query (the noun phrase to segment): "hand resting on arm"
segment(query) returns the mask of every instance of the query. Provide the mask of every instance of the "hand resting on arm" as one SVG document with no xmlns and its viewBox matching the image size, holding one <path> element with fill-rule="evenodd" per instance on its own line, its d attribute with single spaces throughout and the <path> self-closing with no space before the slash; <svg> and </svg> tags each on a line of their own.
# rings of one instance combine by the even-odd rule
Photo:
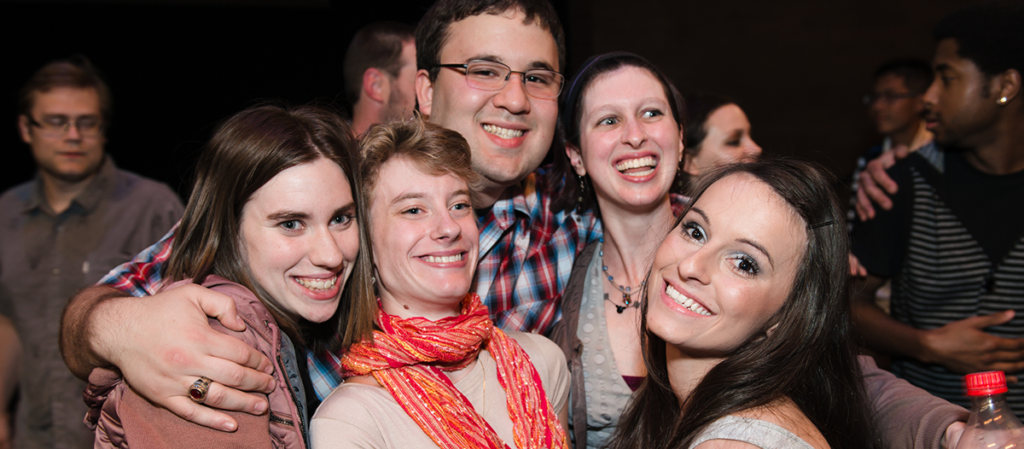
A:
<svg viewBox="0 0 1024 449">
<path fill-rule="evenodd" d="M 148 297 L 135 298 L 109 286 L 96 286 L 85 289 L 69 301 L 63 315 L 60 339 L 62 353 L 67 365 L 78 378 L 86 379 L 94 367 L 116 367 L 139 394 L 185 419 L 217 430 L 232 431 L 238 429 L 235 420 L 215 409 L 240 411 L 258 415 L 267 412 L 267 402 L 242 391 L 268 392 L 273 391 L 272 364 L 263 354 L 239 340 L 213 330 L 209 325 L 207 316 L 217 318 L 225 327 L 238 331 L 246 329 L 230 298 L 199 286 L 187 286 Z M 204 404 L 196 404 L 187 397 L 189 387 L 202 375 L 213 380 Z"/>
</svg>

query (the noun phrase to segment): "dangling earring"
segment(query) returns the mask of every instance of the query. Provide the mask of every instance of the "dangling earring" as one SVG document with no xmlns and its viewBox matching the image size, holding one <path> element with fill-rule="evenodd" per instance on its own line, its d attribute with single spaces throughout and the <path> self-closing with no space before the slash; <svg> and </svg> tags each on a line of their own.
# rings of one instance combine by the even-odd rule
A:
<svg viewBox="0 0 1024 449">
<path fill-rule="evenodd" d="M 584 201 L 585 197 L 586 187 L 583 176 L 577 175 L 579 182 L 579 189 L 578 196 L 576 204 L 576 210 L 578 214 L 582 215 L 584 211 Z"/>
<path fill-rule="evenodd" d="M 376 277 L 378 271 L 375 262 L 372 267 L 371 278 L 371 285 L 373 292 L 376 296 L 379 296 L 379 288 Z"/>
</svg>

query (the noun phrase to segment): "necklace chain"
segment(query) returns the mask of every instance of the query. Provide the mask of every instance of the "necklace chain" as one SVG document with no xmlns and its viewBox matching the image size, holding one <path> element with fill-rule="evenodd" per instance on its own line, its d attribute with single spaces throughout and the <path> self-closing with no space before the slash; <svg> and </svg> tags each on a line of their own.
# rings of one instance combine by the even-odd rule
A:
<svg viewBox="0 0 1024 449">
<path fill-rule="evenodd" d="M 622 314 L 627 307 L 639 307 L 641 301 L 632 301 L 631 296 L 642 290 L 646 284 L 646 280 L 642 281 L 635 290 L 628 286 L 623 286 L 615 283 L 613 276 L 608 273 L 608 267 L 603 262 L 603 245 L 604 241 L 602 236 L 599 240 L 602 245 L 602 249 L 598 251 L 602 271 L 607 279 L 622 295 L 622 300 L 624 305 L 619 305 L 613 302 L 609 299 L 608 294 L 604 294 L 604 299 L 611 302 L 616 308 L 617 314 Z"/>
</svg>

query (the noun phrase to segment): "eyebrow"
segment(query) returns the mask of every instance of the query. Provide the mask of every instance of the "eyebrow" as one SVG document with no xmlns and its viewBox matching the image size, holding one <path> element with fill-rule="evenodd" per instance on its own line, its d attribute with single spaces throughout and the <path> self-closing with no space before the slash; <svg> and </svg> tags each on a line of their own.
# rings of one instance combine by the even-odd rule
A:
<svg viewBox="0 0 1024 449">
<path fill-rule="evenodd" d="M 48 118 L 58 118 L 69 119 L 73 118 L 77 119 L 86 118 L 99 118 L 99 114 L 94 114 L 90 113 L 78 115 L 72 115 L 60 113 L 55 113 L 51 114 L 47 113 L 43 113 L 41 117 Z"/>
<path fill-rule="evenodd" d="M 737 241 L 753 247 L 759 251 L 764 254 L 772 268 L 774 269 L 774 262 L 771 256 L 765 248 L 761 245 L 751 240 L 743 238 L 744 239 L 738 239 Z M 704 211 L 696 207 L 692 207 L 690 210 L 699 214 L 704 220 L 710 226 L 711 222 Z"/>
<path fill-rule="evenodd" d="M 419 192 L 408 192 L 394 198 L 389 204 L 393 205 L 403 201 L 411 199 L 418 199 L 426 197 L 423 193 Z"/>
<path fill-rule="evenodd" d="M 490 54 L 483 54 L 469 57 L 466 62 L 473 60 L 481 60 L 502 63 L 508 65 L 508 63 L 504 61 L 504 59 L 496 55 Z M 533 61 L 529 63 L 527 70 L 534 69 L 542 69 L 555 71 L 551 65 L 543 61 Z"/>
<path fill-rule="evenodd" d="M 952 66 L 946 63 L 941 63 L 936 65 L 934 69 L 936 72 L 943 71 L 948 71 L 953 70 Z"/>
<path fill-rule="evenodd" d="M 765 248 L 759 244 L 751 240 L 747 239 L 739 239 L 738 241 L 753 247 L 763 253 L 766 258 L 767 258 L 769 263 L 774 270 L 774 263 L 772 258 Z"/>
<path fill-rule="evenodd" d="M 709 224 L 711 222 L 706 214 L 703 210 L 699 208 L 694 206 L 690 210 L 697 213 L 698 214 L 703 218 L 703 220 Z"/>
<path fill-rule="evenodd" d="M 311 216 L 307 213 L 298 211 L 286 210 L 282 210 L 271 213 L 266 218 L 271 221 L 292 220 L 303 219 L 307 219 Z"/>
<path fill-rule="evenodd" d="M 350 201 L 350 202 L 338 208 L 333 212 L 332 217 L 335 216 L 345 214 L 353 214 L 354 216 L 356 206 L 354 201 Z"/>
<path fill-rule="evenodd" d="M 301 220 L 307 220 L 312 216 L 305 212 L 290 210 L 281 210 L 272 213 L 267 216 L 267 220 L 274 221 Z M 338 215 L 354 212 L 355 206 L 354 202 L 350 201 L 350 202 L 334 210 L 331 217 Z"/>
</svg>

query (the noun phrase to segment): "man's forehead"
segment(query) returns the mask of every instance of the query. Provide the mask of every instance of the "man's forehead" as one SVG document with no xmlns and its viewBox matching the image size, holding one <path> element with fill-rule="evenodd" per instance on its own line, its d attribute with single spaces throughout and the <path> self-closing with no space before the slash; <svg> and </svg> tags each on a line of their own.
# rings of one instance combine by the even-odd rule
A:
<svg viewBox="0 0 1024 449">
<path fill-rule="evenodd" d="M 906 88 L 906 79 L 904 76 L 894 73 L 887 73 L 877 78 L 875 82 L 875 86 L 880 89 L 897 87 Z"/>
<path fill-rule="evenodd" d="M 558 70 L 558 53 L 555 39 L 550 30 L 543 26 L 539 18 L 525 23 L 525 14 L 518 10 L 510 10 L 498 14 L 484 13 L 464 18 L 449 25 L 439 55 L 443 63 L 452 63 L 447 58 L 456 58 L 458 63 L 476 59 L 489 60 L 506 64 L 515 69 L 539 68 Z"/>
<path fill-rule="evenodd" d="M 952 38 L 946 38 L 939 42 L 933 60 L 933 67 L 937 70 L 943 70 L 957 67 L 973 66 L 975 65 L 972 60 L 962 57 L 959 53 L 959 46 L 956 40 Z"/>
<path fill-rule="evenodd" d="M 79 87 L 57 86 L 44 91 L 32 91 L 32 108 L 36 109 L 41 107 L 45 108 L 62 107 L 75 107 L 80 108 L 85 107 L 99 109 L 99 95 L 95 88 L 89 87 Z"/>
</svg>

